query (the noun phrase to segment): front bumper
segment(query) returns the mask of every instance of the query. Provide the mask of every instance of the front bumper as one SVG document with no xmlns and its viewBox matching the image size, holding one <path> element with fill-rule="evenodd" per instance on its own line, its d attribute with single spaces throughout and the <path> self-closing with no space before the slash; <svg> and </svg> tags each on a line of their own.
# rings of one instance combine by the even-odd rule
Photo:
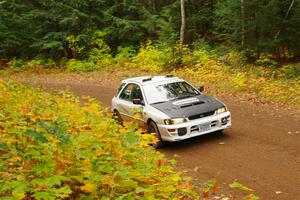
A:
<svg viewBox="0 0 300 200">
<path fill-rule="evenodd" d="M 168 125 L 158 124 L 158 129 L 159 129 L 162 140 L 165 141 L 173 142 L 182 140 L 197 136 L 206 134 L 231 127 L 231 119 L 230 112 L 228 111 L 226 112 L 221 114 L 210 116 L 203 118 L 195 120 L 193 120 L 180 124 L 172 125 Z"/>
</svg>

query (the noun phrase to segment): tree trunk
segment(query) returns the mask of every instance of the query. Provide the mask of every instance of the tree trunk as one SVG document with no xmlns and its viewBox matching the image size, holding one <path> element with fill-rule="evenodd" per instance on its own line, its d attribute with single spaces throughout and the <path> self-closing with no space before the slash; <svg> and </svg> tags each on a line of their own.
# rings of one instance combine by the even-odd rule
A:
<svg viewBox="0 0 300 200">
<path fill-rule="evenodd" d="M 287 19 L 291 10 L 294 5 L 295 0 L 292 0 L 287 12 L 286 11 L 285 18 L 286 19 Z M 274 38 L 277 39 L 281 32 L 281 29 L 283 28 L 280 28 L 277 33 L 276 33 Z"/>
<path fill-rule="evenodd" d="M 241 45 L 243 49 L 245 45 L 245 13 L 244 0 L 241 0 Z"/>
<path fill-rule="evenodd" d="M 185 11 L 185 0 L 180 0 L 181 6 L 181 22 L 180 37 L 180 45 L 183 45 L 184 41 L 185 28 L 186 24 Z"/>
</svg>

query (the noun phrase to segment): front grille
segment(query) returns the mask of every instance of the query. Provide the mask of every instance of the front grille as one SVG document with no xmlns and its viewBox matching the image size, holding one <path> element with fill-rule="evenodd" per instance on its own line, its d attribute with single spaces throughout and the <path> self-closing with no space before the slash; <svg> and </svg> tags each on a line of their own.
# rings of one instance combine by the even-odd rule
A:
<svg viewBox="0 0 300 200">
<path fill-rule="evenodd" d="M 189 120 L 194 120 L 202 118 L 213 115 L 215 112 L 216 111 L 211 111 L 207 112 L 195 115 L 188 117 Z"/>
</svg>

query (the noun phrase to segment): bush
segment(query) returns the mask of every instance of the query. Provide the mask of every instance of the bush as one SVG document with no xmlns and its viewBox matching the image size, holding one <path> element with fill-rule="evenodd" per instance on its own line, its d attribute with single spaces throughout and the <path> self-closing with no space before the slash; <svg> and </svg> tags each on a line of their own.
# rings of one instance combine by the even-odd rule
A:
<svg viewBox="0 0 300 200">
<path fill-rule="evenodd" d="M 232 67 L 239 68 L 243 68 L 243 67 L 245 64 L 246 60 L 244 56 L 242 54 L 235 51 L 232 51 L 223 56 L 221 60 L 227 65 L 231 66 Z"/>
<path fill-rule="evenodd" d="M 99 69 L 99 66 L 91 62 L 84 61 L 80 61 L 73 59 L 69 60 L 66 64 L 66 68 L 68 71 L 75 72 L 83 72 L 94 71 Z"/>
<path fill-rule="evenodd" d="M 212 48 L 207 41 L 206 41 L 202 38 L 197 40 L 193 43 L 193 50 L 201 50 L 208 51 L 212 50 Z"/>
<path fill-rule="evenodd" d="M 172 58 L 171 49 L 158 49 L 151 45 L 150 41 L 147 45 L 141 48 L 140 49 L 136 56 L 134 56 L 132 60 L 135 65 L 136 66 L 141 69 L 149 71 L 159 72 L 159 71 L 163 70 L 164 66 L 170 62 Z"/>
<path fill-rule="evenodd" d="M 278 76 L 281 78 L 294 79 L 298 79 L 300 82 L 300 63 L 296 63 L 294 64 L 290 64 L 282 66 L 278 71 Z"/>
<path fill-rule="evenodd" d="M 12 59 L 9 63 L 8 61 L 8 68 L 15 70 L 22 70 L 24 69 L 25 61 L 21 59 L 17 59 L 16 58 Z"/>
<path fill-rule="evenodd" d="M 157 152 L 148 144 L 153 140 L 153 136 L 146 134 L 142 135 L 133 124 L 123 127 L 116 124 L 99 105 L 95 100 L 88 98 L 84 105 L 80 104 L 79 99 L 67 93 L 63 93 L 59 96 L 55 96 L 37 89 L 11 83 L 0 81 L 0 126 L 1 130 L 0 139 L 0 197 L 6 199 L 195 199 L 191 184 L 184 182 L 181 178 L 173 169 L 161 153 Z"/>
<path fill-rule="evenodd" d="M 272 55 L 264 53 L 262 53 L 256 61 L 255 63 L 260 66 L 268 67 L 273 68 L 275 68 L 276 67 L 278 63 L 272 59 Z"/>
<path fill-rule="evenodd" d="M 26 62 L 24 66 L 25 69 L 31 69 L 48 68 L 52 68 L 56 66 L 56 63 L 51 59 L 40 58 L 36 58 Z"/>
<path fill-rule="evenodd" d="M 90 43 L 90 44 L 92 47 L 88 54 L 88 61 L 99 65 L 102 67 L 109 65 L 112 61 L 112 57 L 110 53 L 110 49 L 108 45 L 105 42 L 104 37 L 106 34 L 105 32 L 98 30 L 99 31 L 94 31 L 92 34 L 92 39 Z"/>
<path fill-rule="evenodd" d="M 51 68 L 56 67 L 56 63 L 51 59 L 43 58 L 34 58 L 34 59 L 26 61 L 21 59 L 15 59 L 11 60 L 8 64 L 8 68 L 19 71 L 31 69 L 38 69 Z"/>
<path fill-rule="evenodd" d="M 118 50 L 116 55 L 113 60 L 115 60 L 113 61 L 119 64 L 121 64 L 125 62 L 129 62 L 131 58 L 135 56 L 136 54 L 136 49 L 130 46 L 131 47 L 118 47 Z"/>
</svg>

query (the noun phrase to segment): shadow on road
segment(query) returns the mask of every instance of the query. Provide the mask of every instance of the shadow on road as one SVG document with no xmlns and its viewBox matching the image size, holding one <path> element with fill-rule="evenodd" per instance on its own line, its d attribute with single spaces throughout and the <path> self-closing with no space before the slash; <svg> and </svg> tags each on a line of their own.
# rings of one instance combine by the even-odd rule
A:
<svg viewBox="0 0 300 200">
<path fill-rule="evenodd" d="M 163 150 L 167 150 L 176 149 L 176 150 L 192 148 L 196 146 L 203 145 L 211 144 L 215 143 L 224 142 L 228 141 L 230 139 L 230 135 L 226 134 L 226 131 L 222 133 L 218 132 L 215 132 L 199 136 L 176 142 L 167 142 L 165 146 L 160 149 Z"/>
</svg>

